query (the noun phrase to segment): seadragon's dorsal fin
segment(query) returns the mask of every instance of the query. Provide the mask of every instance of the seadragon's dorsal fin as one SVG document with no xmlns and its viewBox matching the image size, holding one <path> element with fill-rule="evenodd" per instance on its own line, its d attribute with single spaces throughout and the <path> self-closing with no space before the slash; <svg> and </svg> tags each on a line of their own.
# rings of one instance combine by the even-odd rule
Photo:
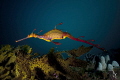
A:
<svg viewBox="0 0 120 80">
<path fill-rule="evenodd" d="M 55 30 L 58 25 L 62 25 L 63 23 L 62 22 L 60 23 L 56 25 L 55 26 L 54 28 Z"/>
</svg>

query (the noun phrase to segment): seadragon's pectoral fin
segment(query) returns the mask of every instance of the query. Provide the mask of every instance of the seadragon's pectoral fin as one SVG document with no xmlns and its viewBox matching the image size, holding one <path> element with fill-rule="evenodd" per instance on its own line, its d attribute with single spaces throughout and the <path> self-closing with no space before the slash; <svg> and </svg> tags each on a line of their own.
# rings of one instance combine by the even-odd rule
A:
<svg viewBox="0 0 120 80">
<path fill-rule="evenodd" d="M 61 45 L 61 43 L 57 42 L 50 41 L 53 43 L 57 45 Z"/>
</svg>

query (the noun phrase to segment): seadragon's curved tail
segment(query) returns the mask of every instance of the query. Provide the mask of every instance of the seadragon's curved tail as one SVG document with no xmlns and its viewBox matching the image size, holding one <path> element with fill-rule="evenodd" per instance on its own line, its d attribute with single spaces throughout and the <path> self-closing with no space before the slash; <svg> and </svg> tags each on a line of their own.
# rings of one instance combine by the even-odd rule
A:
<svg viewBox="0 0 120 80">
<path fill-rule="evenodd" d="M 85 43 L 93 46 L 97 48 L 106 52 L 108 51 L 103 48 L 99 47 L 101 45 L 91 43 L 91 42 L 81 39 L 73 37 L 73 36 L 66 32 L 65 33 L 64 32 L 65 36 L 73 40 Z"/>
</svg>

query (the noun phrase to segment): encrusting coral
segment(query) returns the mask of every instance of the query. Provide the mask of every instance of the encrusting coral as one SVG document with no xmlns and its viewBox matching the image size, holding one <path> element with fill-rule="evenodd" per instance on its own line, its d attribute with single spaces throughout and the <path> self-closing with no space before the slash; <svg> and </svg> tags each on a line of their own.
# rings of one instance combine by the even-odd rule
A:
<svg viewBox="0 0 120 80">
<path fill-rule="evenodd" d="M 92 49 L 92 47 L 86 47 L 82 46 L 77 49 L 75 49 L 67 51 L 63 51 L 55 52 L 54 48 L 51 48 L 48 53 L 40 57 L 38 53 L 32 53 L 32 49 L 31 47 L 27 45 L 19 46 L 15 48 L 9 45 L 4 45 L 6 46 L 1 47 L 0 52 L 0 80 L 96 80 L 94 79 L 98 80 L 97 77 L 93 77 L 98 75 L 90 73 L 89 73 L 88 69 L 86 69 L 88 65 L 88 62 L 81 60 L 76 58 Z M 63 59 L 61 53 L 67 53 L 72 55 L 72 57 L 68 57 L 67 59 Z M 101 72 L 100 74 L 102 74 Z M 103 78 L 102 80 L 104 80 Z"/>
</svg>

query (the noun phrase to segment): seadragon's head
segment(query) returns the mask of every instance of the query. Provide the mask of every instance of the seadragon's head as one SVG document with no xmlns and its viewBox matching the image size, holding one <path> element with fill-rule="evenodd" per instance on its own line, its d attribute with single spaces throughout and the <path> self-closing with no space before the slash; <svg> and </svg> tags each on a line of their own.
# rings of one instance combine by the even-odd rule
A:
<svg viewBox="0 0 120 80">
<path fill-rule="evenodd" d="M 17 42 L 30 38 L 34 37 L 35 38 L 39 37 L 38 36 L 38 34 L 33 33 L 33 31 L 37 30 L 35 28 L 32 32 L 32 33 L 27 36 L 27 37 L 20 39 L 14 42 Z"/>
<path fill-rule="evenodd" d="M 37 38 L 39 36 L 37 34 L 33 33 L 30 34 L 26 37 L 18 40 L 14 42 L 18 42 L 29 38 L 35 37 L 33 38 Z"/>
<path fill-rule="evenodd" d="M 33 38 L 31 37 L 37 38 L 38 35 L 34 33 L 29 34 L 27 37 L 30 38 Z"/>
</svg>

